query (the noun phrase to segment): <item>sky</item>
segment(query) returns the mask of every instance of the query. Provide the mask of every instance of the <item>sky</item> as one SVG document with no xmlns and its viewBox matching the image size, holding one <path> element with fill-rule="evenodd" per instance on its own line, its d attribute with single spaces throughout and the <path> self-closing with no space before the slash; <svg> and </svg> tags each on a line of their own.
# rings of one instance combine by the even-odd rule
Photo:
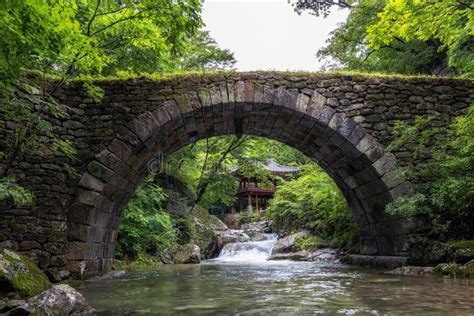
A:
<svg viewBox="0 0 474 316">
<path fill-rule="evenodd" d="M 346 20 L 348 10 L 334 10 L 327 18 L 317 17 L 304 13 L 300 16 L 295 12 L 287 0 L 205 0 L 203 8 L 203 19 L 207 29 L 221 48 L 232 50 L 237 61 L 236 67 L 239 71 L 262 70 L 270 70 L 315 71 L 319 70 L 322 64 L 316 56 L 318 49 L 323 47 L 330 31 L 336 28 L 337 24 Z"/>
</svg>

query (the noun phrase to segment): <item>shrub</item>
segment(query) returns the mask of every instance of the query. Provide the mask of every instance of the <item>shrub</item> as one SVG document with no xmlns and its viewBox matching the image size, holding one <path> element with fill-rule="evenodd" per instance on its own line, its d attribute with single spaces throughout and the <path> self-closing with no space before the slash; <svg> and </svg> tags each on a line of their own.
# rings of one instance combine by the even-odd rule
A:
<svg viewBox="0 0 474 316">
<path fill-rule="evenodd" d="M 332 180 L 324 171 L 314 164 L 303 165 L 300 177 L 283 183 L 279 187 L 266 212 L 266 217 L 273 220 L 273 227 L 276 232 L 282 235 L 286 235 L 298 230 L 307 229 L 320 236 L 325 239 L 331 240 L 338 246 L 352 245 L 356 243 L 358 233 L 356 224 L 353 220 L 351 212 L 343 195 Z"/>
<path fill-rule="evenodd" d="M 119 257 L 128 256 L 134 259 L 145 253 L 157 256 L 162 256 L 171 247 L 177 243 L 178 237 L 178 233 L 171 216 L 163 210 L 162 205 L 166 197 L 161 187 L 148 182 L 144 186 L 140 187 L 129 203 L 122 216 L 122 222 L 119 228 L 119 232 L 117 248 L 117 253 Z"/>
</svg>

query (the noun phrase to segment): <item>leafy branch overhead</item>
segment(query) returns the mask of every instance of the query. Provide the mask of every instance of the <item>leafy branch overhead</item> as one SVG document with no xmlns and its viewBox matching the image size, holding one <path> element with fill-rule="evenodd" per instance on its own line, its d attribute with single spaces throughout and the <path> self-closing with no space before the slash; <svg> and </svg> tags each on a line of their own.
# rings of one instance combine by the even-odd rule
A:
<svg viewBox="0 0 474 316">
<path fill-rule="evenodd" d="M 292 3 L 298 14 L 307 11 L 315 15 L 327 17 L 333 9 L 348 9 L 349 13 L 347 20 L 330 33 L 326 46 L 318 51 L 319 60 L 326 61 L 326 69 L 341 69 L 355 71 L 412 74 L 427 74 L 439 76 L 454 75 L 472 76 L 474 72 L 474 5 L 472 1 L 456 0 L 371 0 L 349 1 L 299 0 Z"/>
<path fill-rule="evenodd" d="M 200 14 L 202 4 L 200 0 L 175 1 L 171 0 L 115 1 L 95 0 L 19 1 L 7 0 L 0 3 L 0 23 L 3 27 L 1 31 L 0 44 L 0 114 L 11 122 L 12 132 L 0 141 L 2 156 L 13 163 L 20 155 L 46 152 L 63 155 L 73 160 L 75 153 L 74 144 L 54 133 L 50 120 L 65 115 L 65 111 L 52 97 L 59 87 L 72 78 L 80 78 L 84 83 L 84 87 L 95 102 L 100 102 L 103 92 L 93 84 L 93 79 L 102 76 L 124 76 L 148 73 L 167 73 L 185 70 L 226 69 L 233 67 L 235 60 L 231 52 L 220 48 L 207 32 L 202 30 L 203 25 Z M 11 176 L 9 182 L 16 181 L 8 172 L 12 169 L 7 165 L 0 177 Z M 54 86 L 49 84 L 51 76 L 56 78 Z M 25 71 L 35 74 L 26 76 Z"/>
</svg>

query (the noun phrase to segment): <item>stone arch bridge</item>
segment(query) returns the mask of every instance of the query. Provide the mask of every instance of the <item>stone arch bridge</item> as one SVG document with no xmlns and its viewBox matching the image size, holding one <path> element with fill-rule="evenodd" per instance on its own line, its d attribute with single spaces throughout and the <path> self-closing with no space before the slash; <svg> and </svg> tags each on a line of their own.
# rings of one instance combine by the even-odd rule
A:
<svg viewBox="0 0 474 316">
<path fill-rule="evenodd" d="M 137 187 L 148 173 L 148 165 L 158 153 L 169 154 L 185 145 L 206 137 L 229 134 L 250 134 L 278 140 L 301 151 L 318 162 L 339 186 L 351 207 L 363 240 L 361 253 L 376 255 L 405 255 L 407 238 L 416 232 L 414 221 L 403 220 L 385 213 L 384 206 L 397 197 L 412 194 L 409 183 L 398 180 L 393 173 L 395 166 L 415 163 L 405 148 L 391 154 L 384 151 L 392 139 L 393 126 L 397 120 L 412 121 L 416 115 L 433 115 L 432 125 L 446 126 L 457 116 L 465 112 L 474 99 L 474 83 L 468 80 L 424 78 L 372 77 L 360 75 L 259 73 L 218 73 L 180 76 L 157 80 L 146 78 L 108 80 L 96 82 L 106 92 L 101 102 L 96 104 L 88 95 L 81 82 L 75 81 L 59 89 L 54 96 L 68 109 L 66 117 L 52 120 L 55 133 L 64 139 L 72 140 L 78 153 L 74 161 L 59 157 L 26 156 L 12 162 L 0 160 L 0 177 L 7 166 L 20 182 L 35 193 L 34 205 L 19 208 L 5 202 L 0 209 L 0 242 L 30 255 L 44 269 L 68 269 L 80 277 L 108 271 L 111 267 L 121 214 Z M 9 124 L 0 117 L 0 137 L 9 132 Z M 78 177 L 68 173 L 65 163 L 78 170 Z"/>
</svg>

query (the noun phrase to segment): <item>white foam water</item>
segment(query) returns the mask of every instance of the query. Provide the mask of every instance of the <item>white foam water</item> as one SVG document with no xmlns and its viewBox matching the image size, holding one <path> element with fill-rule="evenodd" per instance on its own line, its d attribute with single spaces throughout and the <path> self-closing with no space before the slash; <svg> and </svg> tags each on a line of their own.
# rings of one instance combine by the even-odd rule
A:
<svg viewBox="0 0 474 316">
<path fill-rule="evenodd" d="M 218 257 L 211 261 L 218 262 L 262 262 L 267 261 L 271 254 L 274 245 L 277 239 L 276 234 L 265 234 L 268 240 L 260 241 L 241 242 L 235 243 L 230 243 L 225 245 L 221 251 Z"/>
</svg>

